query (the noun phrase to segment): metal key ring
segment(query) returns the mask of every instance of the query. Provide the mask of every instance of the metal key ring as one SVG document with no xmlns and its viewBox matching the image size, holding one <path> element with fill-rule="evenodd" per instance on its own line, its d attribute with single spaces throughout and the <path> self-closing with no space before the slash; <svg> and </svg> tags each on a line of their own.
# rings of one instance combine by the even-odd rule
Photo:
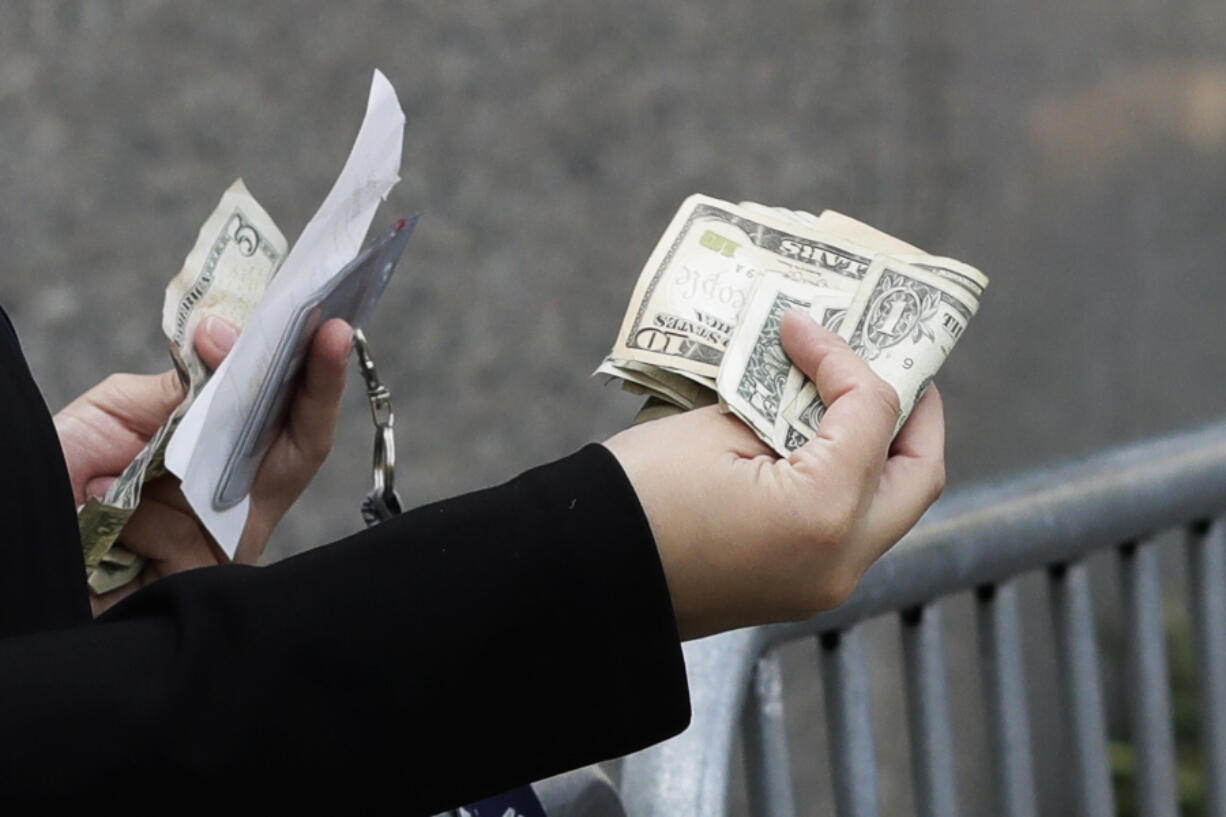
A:
<svg viewBox="0 0 1226 817">
<path fill-rule="evenodd" d="M 374 444 L 373 467 L 373 490 L 380 495 L 386 495 L 395 492 L 394 486 L 395 464 L 395 444 L 393 428 L 386 426 L 376 432 Z"/>
<path fill-rule="evenodd" d="M 357 329 L 353 332 L 354 346 L 360 369 L 366 388 L 375 433 L 372 468 L 373 486 L 362 502 L 362 515 L 367 525 L 371 526 L 400 513 L 402 509 L 401 499 L 394 486 L 395 468 L 395 451 L 394 418 L 390 391 L 379 379 L 369 344 L 361 330 Z"/>
</svg>

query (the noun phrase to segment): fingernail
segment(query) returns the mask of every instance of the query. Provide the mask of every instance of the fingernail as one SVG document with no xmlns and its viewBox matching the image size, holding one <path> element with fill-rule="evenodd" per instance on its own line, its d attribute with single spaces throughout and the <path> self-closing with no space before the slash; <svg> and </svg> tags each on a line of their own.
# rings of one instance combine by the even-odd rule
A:
<svg viewBox="0 0 1226 817">
<path fill-rule="evenodd" d="M 232 347 L 239 334 L 238 328 L 228 321 L 217 316 L 209 316 L 205 318 L 204 327 L 205 332 L 212 342 L 225 351 Z"/>
<path fill-rule="evenodd" d="M 807 320 L 812 321 L 812 317 L 806 310 L 799 307 L 793 306 L 786 310 L 785 315 L 792 315 L 791 320 Z"/>
</svg>

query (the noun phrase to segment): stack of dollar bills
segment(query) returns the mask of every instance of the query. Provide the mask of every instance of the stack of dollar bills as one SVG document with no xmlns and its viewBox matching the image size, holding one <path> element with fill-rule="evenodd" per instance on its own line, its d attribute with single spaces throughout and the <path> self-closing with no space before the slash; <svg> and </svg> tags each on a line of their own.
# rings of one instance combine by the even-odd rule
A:
<svg viewBox="0 0 1226 817">
<path fill-rule="evenodd" d="M 780 321 L 789 308 L 799 308 L 842 337 L 899 396 L 901 427 L 976 312 L 988 279 L 978 270 L 957 260 L 934 256 L 859 221 L 829 210 L 819 215 L 745 202 L 735 204 L 696 194 L 682 204 L 640 274 L 613 349 L 596 371 L 623 380 L 623 388 L 652 397 L 640 418 L 717 403 L 741 419 L 783 457 L 815 436 L 824 408 L 815 386 L 788 358 L 780 341 Z"/>
</svg>

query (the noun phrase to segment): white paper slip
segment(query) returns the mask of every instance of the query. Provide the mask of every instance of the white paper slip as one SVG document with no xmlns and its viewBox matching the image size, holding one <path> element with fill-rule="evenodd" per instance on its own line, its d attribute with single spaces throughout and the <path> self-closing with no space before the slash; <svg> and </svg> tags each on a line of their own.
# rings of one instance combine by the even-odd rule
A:
<svg viewBox="0 0 1226 817">
<path fill-rule="evenodd" d="M 230 452 L 213 497 L 213 506 L 219 510 L 230 508 L 249 494 L 259 468 L 276 435 L 307 351 L 317 329 L 332 318 L 342 318 L 357 329 L 363 326 L 381 296 L 417 221 L 415 217 L 400 221 L 369 246 L 339 273 L 300 304 L 284 329 L 269 365 L 262 373 L 254 409 L 246 418 Z"/>
<path fill-rule="evenodd" d="M 182 490 L 195 512 L 228 556 L 233 558 L 249 514 L 249 498 L 235 491 L 233 456 L 250 435 L 252 418 L 261 415 L 261 394 L 269 400 L 265 377 L 285 351 L 286 338 L 294 334 L 313 299 L 318 303 L 321 295 L 357 255 L 378 205 L 398 180 L 405 117 L 390 82 L 377 70 L 373 77 L 365 116 L 354 144 L 339 177 L 320 208 L 310 220 L 253 312 L 234 346 L 187 413 L 166 450 L 166 467 L 182 479 Z"/>
</svg>

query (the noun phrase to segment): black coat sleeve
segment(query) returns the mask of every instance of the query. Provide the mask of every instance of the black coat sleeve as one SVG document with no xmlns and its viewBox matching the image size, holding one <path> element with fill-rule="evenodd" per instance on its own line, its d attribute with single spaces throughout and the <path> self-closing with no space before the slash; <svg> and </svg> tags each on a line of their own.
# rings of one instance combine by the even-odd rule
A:
<svg viewBox="0 0 1226 817">
<path fill-rule="evenodd" d="M 0 308 L 0 464 L 0 586 L 0 638 L 85 623 L 90 617 L 84 568 L 71 490 L 57 435 L 44 402 L 21 353 L 17 337 L 4 311 Z"/>
<path fill-rule="evenodd" d="M 206 806 L 357 809 L 391 795 L 399 813 L 427 814 L 569 768 L 637 749 L 681 730 L 690 717 L 684 669 L 665 580 L 650 530 L 630 483 L 609 451 L 596 444 L 497 487 L 416 509 L 380 526 L 268 567 L 224 566 L 174 575 L 130 597 L 95 623 L 0 639 L 0 801 L 140 804 L 178 811 Z"/>
</svg>

